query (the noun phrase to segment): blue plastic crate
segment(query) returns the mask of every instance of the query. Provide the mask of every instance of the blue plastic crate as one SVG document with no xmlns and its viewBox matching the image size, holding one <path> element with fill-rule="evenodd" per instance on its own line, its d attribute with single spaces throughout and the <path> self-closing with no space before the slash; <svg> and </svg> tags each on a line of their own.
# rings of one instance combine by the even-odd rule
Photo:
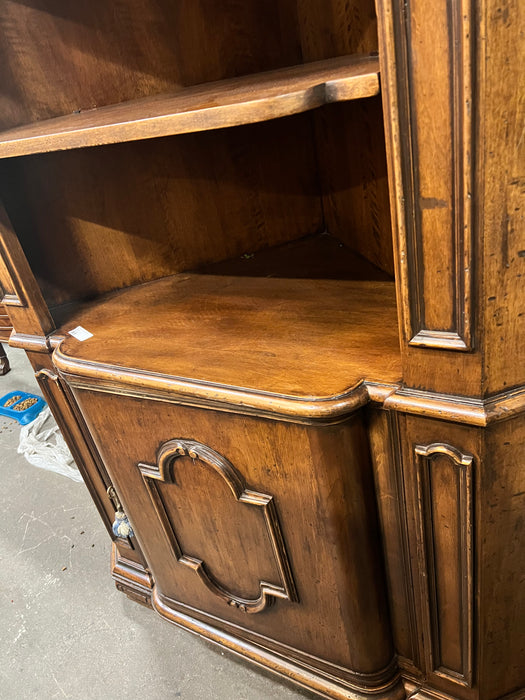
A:
<svg viewBox="0 0 525 700">
<path fill-rule="evenodd" d="M 4 395 L 0 400 L 0 415 L 6 416 L 17 420 L 21 425 L 25 425 L 33 421 L 46 405 L 46 403 L 42 397 L 25 392 L 16 390 Z M 15 410 L 15 406 L 25 400 L 32 398 L 37 399 L 36 403 L 24 410 Z M 13 396 L 21 397 L 9 407 L 5 407 L 5 403 Z"/>
</svg>

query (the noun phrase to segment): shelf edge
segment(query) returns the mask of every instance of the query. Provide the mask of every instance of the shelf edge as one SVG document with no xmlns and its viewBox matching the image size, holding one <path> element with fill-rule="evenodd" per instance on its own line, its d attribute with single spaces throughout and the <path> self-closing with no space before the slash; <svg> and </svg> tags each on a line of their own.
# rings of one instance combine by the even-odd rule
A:
<svg viewBox="0 0 525 700">
<path fill-rule="evenodd" d="M 284 86 L 283 91 L 257 98 L 257 90 L 253 99 L 241 93 L 238 101 L 220 105 L 199 107 L 195 109 L 168 111 L 167 106 L 172 98 L 175 107 L 183 92 L 166 99 L 165 112 L 145 117 L 125 118 L 126 111 L 134 106 L 134 102 L 148 103 L 148 98 L 107 106 L 73 115 L 62 116 L 14 128 L 0 134 L 0 159 L 81 148 L 91 147 L 213 130 L 257 123 L 302 113 L 331 103 L 371 97 L 379 94 L 379 63 L 377 57 L 357 57 L 357 61 L 349 66 L 359 65 L 359 59 L 367 59 L 366 66 L 360 74 L 341 76 L 341 66 L 334 70 L 334 78 L 319 75 L 317 79 L 313 70 L 311 82 L 303 74 L 297 79 L 307 84 L 295 89 Z M 89 117 L 99 118 L 109 114 L 107 122 L 89 124 Z M 215 85 L 219 89 L 218 84 L 210 84 L 209 99 L 213 98 Z M 158 96 L 153 96 L 150 103 L 163 102 Z M 38 133 L 23 135 L 33 129 Z M 229 84 L 227 80 L 220 82 L 223 86 Z"/>
<path fill-rule="evenodd" d="M 69 358 L 57 347 L 52 356 L 58 371 L 72 387 L 180 404 L 301 423 L 335 423 L 344 421 L 354 412 L 368 404 L 384 409 L 480 427 L 511 419 L 525 412 L 525 387 L 518 387 L 483 399 L 407 389 L 398 384 L 369 381 L 365 378 L 342 394 L 326 397 L 300 398 L 217 384 L 196 381 Z"/>
<path fill-rule="evenodd" d="M 302 398 L 201 381 L 102 364 L 68 357 L 57 347 L 53 354 L 53 363 L 70 387 L 144 398 L 231 412 L 253 414 L 260 416 L 303 423 L 316 422 L 330 423 L 344 421 L 349 415 L 371 401 L 366 384 L 362 381 L 340 394 L 332 396 Z M 384 385 L 384 395 L 395 390 L 396 386 Z M 379 389 L 375 396 L 381 395 Z"/>
</svg>

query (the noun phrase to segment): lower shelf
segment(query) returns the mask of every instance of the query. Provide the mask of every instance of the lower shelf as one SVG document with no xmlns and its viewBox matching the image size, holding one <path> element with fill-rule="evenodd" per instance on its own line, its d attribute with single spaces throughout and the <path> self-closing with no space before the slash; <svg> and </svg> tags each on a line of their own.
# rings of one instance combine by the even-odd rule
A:
<svg viewBox="0 0 525 700">
<path fill-rule="evenodd" d="M 401 379 L 401 369 L 394 284 L 367 262 L 328 240 L 334 264 L 310 266 L 306 250 L 325 246 L 321 237 L 239 260 L 236 264 L 222 263 L 195 273 L 185 273 L 119 291 L 72 314 L 63 328 L 67 332 L 80 325 L 93 336 L 81 341 L 67 333 L 55 353 L 55 364 L 64 374 L 131 386 L 141 390 L 164 390 L 218 402 L 244 404 L 255 408 L 321 418 L 339 415 L 363 402 L 363 381 L 388 387 Z M 306 277 L 295 277 L 290 259 L 296 254 Z M 344 279 L 343 271 L 355 272 L 358 279 Z M 380 279 L 359 279 L 359 275 L 375 276 Z M 353 255 L 353 267 L 348 265 L 348 257 Z"/>
</svg>

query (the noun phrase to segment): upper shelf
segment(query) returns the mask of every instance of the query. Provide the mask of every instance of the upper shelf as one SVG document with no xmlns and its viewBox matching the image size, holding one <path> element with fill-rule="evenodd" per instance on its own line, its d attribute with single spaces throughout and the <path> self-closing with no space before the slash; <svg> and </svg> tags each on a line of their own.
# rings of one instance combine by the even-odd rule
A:
<svg viewBox="0 0 525 700">
<path fill-rule="evenodd" d="M 29 124 L 0 133 L 0 158 L 4 158 L 138 140 L 249 124 L 305 112 L 329 103 L 358 99 L 377 95 L 379 91 L 379 58 L 370 56 L 355 55 L 321 61 L 272 71 L 185 88 L 174 94 L 153 96 Z"/>
</svg>

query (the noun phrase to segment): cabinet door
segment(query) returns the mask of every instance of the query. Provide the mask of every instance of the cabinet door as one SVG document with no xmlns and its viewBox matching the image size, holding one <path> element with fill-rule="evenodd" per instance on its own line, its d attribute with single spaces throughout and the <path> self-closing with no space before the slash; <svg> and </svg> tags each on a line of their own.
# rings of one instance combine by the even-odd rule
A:
<svg viewBox="0 0 525 700">
<path fill-rule="evenodd" d="M 385 687 L 395 675 L 377 527 L 374 494 L 365 432 L 360 414 L 338 426 L 306 426 L 105 393 L 77 388 L 73 389 L 155 578 L 154 605 L 161 614 L 188 627 L 186 614 L 232 633 L 237 638 L 271 647 L 273 651 L 344 680 L 349 688 Z"/>
</svg>

